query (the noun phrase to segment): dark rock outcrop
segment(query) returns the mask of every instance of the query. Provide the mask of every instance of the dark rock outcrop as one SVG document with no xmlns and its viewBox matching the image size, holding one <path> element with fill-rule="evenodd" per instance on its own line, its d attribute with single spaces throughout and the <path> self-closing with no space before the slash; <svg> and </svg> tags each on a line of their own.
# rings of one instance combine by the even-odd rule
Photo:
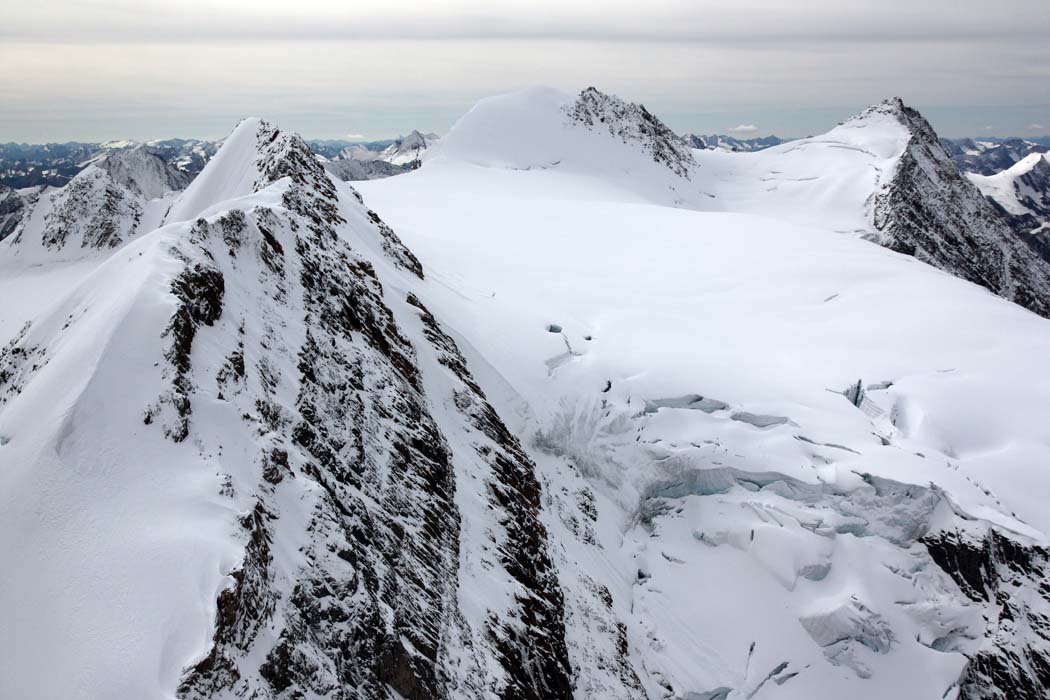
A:
<svg viewBox="0 0 1050 700">
<path fill-rule="evenodd" d="M 458 606 L 461 518 L 456 501 L 456 457 L 432 413 L 417 355 L 385 299 L 383 287 L 370 261 L 350 247 L 338 229 L 346 224 L 333 183 L 302 141 L 263 124 L 258 131 L 258 189 L 285 178 L 282 207 L 258 207 L 197 222 L 175 255 L 187 263 L 175 296 L 181 300 L 172 326 L 189 327 L 226 357 L 217 373 L 195 366 L 191 340 L 168 359 L 188 408 L 200 395 L 226 402 L 248 432 L 257 436 L 259 473 L 254 509 L 243 518 L 245 555 L 218 599 L 212 647 L 183 677 L 179 692 L 183 698 L 251 697 L 264 698 L 324 697 L 345 700 L 454 698 L 496 696 L 509 700 L 571 697 L 561 593 L 547 550 L 534 465 L 485 399 L 452 342 L 429 315 L 427 339 L 440 347 L 461 384 L 459 428 L 477 436 L 476 453 L 490 464 L 490 507 L 499 513 L 500 533 L 492 542 L 501 569 L 518 588 L 511 611 L 492 611 L 483 630 L 464 631 L 466 622 Z M 306 483 L 314 501 L 301 533 L 281 514 L 281 492 Z M 475 639 L 473 654 L 495 662 L 498 669 L 460 668 L 450 677 L 449 637 Z M 219 318 L 207 295 L 183 293 L 213 264 L 227 290 Z M 415 257 L 391 247 L 384 251 L 413 274 L 423 274 Z M 295 555 L 273 545 L 278 537 L 297 538 Z M 391 230 L 380 238 L 400 246 Z M 198 429 L 188 422 L 186 439 Z M 290 378 L 278 368 L 295 368 Z"/>
<path fill-rule="evenodd" d="M 627 102 L 616 96 L 603 93 L 592 86 L 581 92 L 575 103 L 567 109 L 569 116 L 578 123 L 592 130 L 606 131 L 626 143 L 637 143 L 651 155 L 654 161 L 666 167 L 680 177 L 688 178 L 690 170 L 696 163 L 686 141 L 672 131 L 642 105 Z"/>
<path fill-rule="evenodd" d="M 1040 700 L 1050 696 L 1050 552 L 1037 545 L 1022 542 L 992 527 L 983 534 L 964 531 L 945 531 L 929 534 L 922 540 L 933 559 L 972 601 L 987 605 L 987 630 L 982 648 L 971 657 L 960 681 L 960 699 L 965 700 Z"/>
<path fill-rule="evenodd" d="M 952 274 L 980 285 L 1041 315 L 1050 317 L 1050 265 L 1014 234 L 1001 216 L 959 170 L 926 120 L 916 111 L 895 98 L 873 107 L 855 119 L 874 113 L 890 114 L 909 130 L 910 137 L 892 178 L 875 193 L 872 208 L 874 225 L 883 235 L 883 244 L 896 251 L 910 255 Z"/>
</svg>

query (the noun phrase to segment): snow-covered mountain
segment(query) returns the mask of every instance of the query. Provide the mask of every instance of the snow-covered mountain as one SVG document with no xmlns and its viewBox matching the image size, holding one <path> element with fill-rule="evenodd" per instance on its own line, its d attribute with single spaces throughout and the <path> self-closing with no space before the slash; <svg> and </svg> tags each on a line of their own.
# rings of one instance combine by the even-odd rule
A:
<svg viewBox="0 0 1050 700">
<path fill-rule="evenodd" d="M 705 135 L 689 134 L 684 137 L 692 148 L 710 150 L 726 150 L 736 152 L 743 152 L 760 150 L 785 143 L 783 139 L 775 136 L 771 136 L 742 139 L 730 136 L 717 134 Z"/>
<path fill-rule="evenodd" d="M 440 140 L 434 133 L 425 134 L 414 130 L 409 135 L 399 137 L 390 141 L 355 143 L 345 146 L 336 156 L 329 159 L 333 165 L 326 167 L 338 177 L 345 180 L 355 180 L 374 179 L 402 173 L 418 167 L 424 153 Z"/>
<path fill-rule="evenodd" d="M 168 139 L 148 142 L 144 144 L 128 140 L 111 141 L 99 144 L 75 142 L 37 145 L 10 143 L 0 144 L 0 182 L 18 188 L 65 185 L 74 176 L 90 164 L 97 164 L 111 157 L 120 156 L 129 152 L 139 152 L 139 158 L 148 153 L 158 157 L 188 180 L 197 174 L 219 146 L 218 142 L 189 139 Z"/>
<path fill-rule="evenodd" d="M 323 167 L 332 175 L 344 181 L 356 181 L 376 179 L 401 174 L 407 171 L 411 168 L 379 159 L 338 158 L 333 160 L 322 160 Z"/>
<path fill-rule="evenodd" d="M 99 157 L 94 164 L 108 172 L 113 179 L 134 193 L 148 199 L 155 199 L 163 196 L 169 192 L 184 189 L 192 179 L 191 175 L 169 163 L 151 148 L 143 145 L 138 145 Z"/>
<path fill-rule="evenodd" d="M 378 159 L 397 165 L 408 166 L 419 162 L 424 153 L 438 141 L 439 137 L 434 133 L 426 134 L 414 130 L 408 135 L 397 139 L 383 151 L 379 154 Z"/>
<path fill-rule="evenodd" d="M 1027 242 L 1045 259 L 1050 261 L 1050 155 L 1036 152 L 1025 157 L 1012 166 L 994 175 L 985 176 L 967 172 L 968 177 L 1006 218 L 1019 237 Z"/>
<path fill-rule="evenodd" d="M 633 699 L 1042 698 L 1050 691 L 1050 522 L 1044 506 L 1050 463 L 1050 322 L 970 282 L 952 263 L 961 239 L 998 246 L 971 200 L 986 201 L 932 149 L 921 118 L 895 101 L 876 106 L 826 135 L 751 153 L 693 150 L 644 108 L 588 88 L 577 96 L 537 88 L 480 102 L 408 174 L 351 185 L 335 177 L 300 138 L 254 118 L 242 121 L 186 189 L 150 200 L 112 172 L 91 165 L 63 188 L 44 193 L 0 250 L 0 605 L 0 677 L 11 697 Z M 1041 268 L 1012 257 L 1011 274 L 1036 276 Z"/>
<path fill-rule="evenodd" d="M 26 210 L 35 202 L 40 192 L 40 188 L 36 187 L 26 188 L 16 190 L 0 184 L 0 241 L 14 232 Z"/>
<path fill-rule="evenodd" d="M 942 139 L 942 143 L 961 170 L 987 176 L 993 175 L 1009 168 L 1033 153 L 1045 153 L 1050 150 L 1050 146 L 1042 139 L 1036 141 L 1018 138 L 968 138 L 964 139 Z"/>
<path fill-rule="evenodd" d="M 53 262 L 96 258 L 125 243 L 140 233 L 151 231 L 158 226 L 175 197 L 176 191 L 167 190 L 159 197 L 143 197 L 142 190 L 159 189 L 158 171 L 153 169 L 154 165 L 135 154 L 127 161 L 118 156 L 109 164 L 111 171 L 92 164 L 73 177 L 65 186 L 46 190 L 37 195 L 35 203 L 24 212 L 10 239 L 12 243 L 8 255 L 10 259 L 25 264 L 45 265 Z"/>
</svg>

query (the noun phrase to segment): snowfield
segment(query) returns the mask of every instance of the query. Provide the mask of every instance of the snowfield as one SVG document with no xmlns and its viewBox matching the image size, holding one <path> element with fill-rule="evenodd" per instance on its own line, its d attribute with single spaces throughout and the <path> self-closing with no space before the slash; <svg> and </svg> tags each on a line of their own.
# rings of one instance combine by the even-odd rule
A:
<svg viewBox="0 0 1050 700">
<path fill-rule="evenodd" d="M 300 140 L 258 120 L 244 120 L 186 190 L 147 201 L 96 168 L 41 201 L 0 249 L 0 416 L 0 695 L 43 698 L 525 698 L 735 700 L 1034 698 L 1046 693 L 1050 465 L 1050 321 L 963 279 L 890 249 L 873 219 L 876 195 L 891 185 L 913 135 L 890 108 L 874 108 L 825 134 L 751 153 L 692 150 L 643 108 L 594 91 L 575 96 L 535 89 L 482 101 L 423 155 L 423 168 L 395 177 L 350 184 L 330 178 Z M 61 228 L 50 217 L 82 180 L 116 189 L 139 209 L 138 223 L 109 211 L 120 226 Z"/>
</svg>

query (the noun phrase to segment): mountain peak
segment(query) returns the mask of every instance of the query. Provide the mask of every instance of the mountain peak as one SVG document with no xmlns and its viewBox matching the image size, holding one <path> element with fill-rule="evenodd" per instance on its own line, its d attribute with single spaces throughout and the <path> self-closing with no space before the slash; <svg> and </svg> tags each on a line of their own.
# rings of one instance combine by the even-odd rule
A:
<svg viewBox="0 0 1050 700">
<path fill-rule="evenodd" d="M 1041 315 L 1050 317 L 1050 266 L 1010 231 L 1008 223 L 982 195 L 976 186 L 962 174 L 932 127 L 918 111 L 905 105 L 898 97 L 869 108 L 842 126 L 866 127 L 881 115 L 886 115 L 905 129 L 907 135 L 891 178 L 882 184 L 872 199 L 873 223 L 883 236 L 883 244 L 892 249 L 915 257 L 964 279 L 980 285 Z"/>
<path fill-rule="evenodd" d="M 94 251 L 114 248 L 129 239 L 139 230 L 146 206 L 144 198 L 113 178 L 109 172 L 91 163 L 64 186 L 41 197 L 38 204 L 20 223 L 11 241 L 32 259 L 49 259 L 51 253 L 67 249 L 61 256 L 77 258 Z"/>
<path fill-rule="evenodd" d="M 581 91 L 575 102 L 566 110 L 572 120 L 592 130 L 601 131 L 603 125 L 610 134 L 621 139 L 625 143 L 637 143 L 650 153 L 655 161 L 664 165 L 677 175 L 688 178 L 690 167 L 697 165 L 685 140 L 676 134 L 642 105 L 626 101 L 614 95 L 606 94 L 592 86 Z"/>
<path fill-rule="evenodd" d="M 334 189 L 323 168 L 299 134 L 282 131 L 267 121 L 251 116 L 239 122 L 218 151 L 175 203 L 166 218 L 167 222 L 196 219 L 218 203 L 252 194 L 286 176 L 298 185 L 308 185 L 307 190 L 322 193 L 325 198 L 334 199 Z"/>
<path fill-rule="evenodd" d="M 166 192 L 184 189 L 190 182 L 189 176 L 166 162 L 162 157 L 153 152 L 149 146 L 138 144 L 106 156 L 98 161 L 98 167 L 108 172 L 114 180 L 125 186 L 131 191 L 148 199 L 153 199 L 163 196 Z"/>
</svg>

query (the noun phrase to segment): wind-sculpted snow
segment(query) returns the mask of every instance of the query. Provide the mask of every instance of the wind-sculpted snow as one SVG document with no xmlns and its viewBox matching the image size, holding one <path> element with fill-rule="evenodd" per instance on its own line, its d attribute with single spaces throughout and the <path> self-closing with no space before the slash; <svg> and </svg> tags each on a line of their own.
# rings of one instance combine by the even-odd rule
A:
<svg viewBox="0 0 1050 700">
<path fill-rule="evenodd" d="M 1050 592 L 1047 588 L 1050 390 L 1043 366 L 1050 349 L 1048 321 L 959 278 L 865 240 L 918 235 L 909 214 L 929 213 L 938 266 L 947 268 L 972 232 L 943 210 L 969 201 L 902 106 L 890 102 L 824 135 L 751 153 L 695 151 L 692 165 L 672 157 L 677 142 L 643 109 L 590 90 L 577 98 L 537 89 L 483 102 L 425 155 L 425 167 L 400 177 L 351 185 L 333 178 L 301 139 L 257 119 L 244 120 L 187 190 L 147 202 L 101 169 L 82 185 L 46 193 L 0 249 L 0 293 L 19 302 L 0 318 L 0 585 L 0 678 L 16 697 L 332 698 L 339 699 L 809 700 L 820 697 L 992 700 L 1045 697 L 1050 690 Z M 105 208 L 107 187 L 143 206 L 140 224 L 96 246 L 84 227 Z M 92 183 L 60 246 L 44 220 Z M 989 237 L 969 258 L 987 273 Z"/>
<path fill-rule="evenodd" d="M 422 266 L 349 186 L 334 184 L 300 139 L 255 121 L 251 159 L 220 152 L 209 167 L 251 163 L 253 183 L 192 221 L 174 222 L 121 247 L 55 310 L 14 338 L 0 355 L 5 452 L 30 455 L 39 441 L 59 444 L 56 468 L 85 454 L 70 447 L 90 438 L 103 445 L 108 477 L 94 487 L 111 491 L 68 524 L 112 541 L 92 513 L 127 498 L 157 505 L 164 499 L 132 478 L 143 448 L 160 468 L 181 474 L 172 507 L 155 509 L 153 522 L 134 533 L 141 546 L 156 549 L 155 574 L 169 581 L 115 584 L 113 594 L 136 600 L 156 595 L 152 616 L 138 603 L 121 623 L 127 634 L 146 629 L 161 638 L 129 654 L 117 643 L 82 646 L 84 634 L 106 635 L 87 626 L 68 633 L 69 651 L 52 660 L 61 670 L 36 695 L 57 698 L 86 683 L 101 695 L 146 696 L 159 681 L 163 693 L 189 698 L 258 697 L 408 698 L 471 697 L 535 698 L 570 697 L 561 596 L 547 553 L 534 468 L 463 368 L 478 407 L 435 422 L 415 349 L 387 301 L 376 265 L 396 280 L 421 282 Z M 25 405 L 48 398 L 48 376 L 79 375 L 88 388 L 73 403 L 72 415 L 108 382 L 84 360 L 152 338 L 121 370 L 140 378 L 106 413 L 106 428 L 81 434 L 82 420 L 56 421 L 57 432 L 24 430 Z M 495 560 L 480 552 L 462 568 L 458 480 L 469 474 L 465 460 L 485 479 L 481 497 L 496 516 L 484 531 Z M 485 596 L 468 606 L 461 602 L 460 572 L 488 568 L 487 580 L 504 580 L 505 600 Z M 43 591 L 60 617 L 86 595 L 103 611 L 110 594 L 65 588 L 56 575 Z M 26 660 L 43 654 L 32 639 L 19 653 L 4 646 L 5 678 L 20 666 L 15 690 L 39 683 Z M 452 453 L 444 432 L 474 434 L 473 458 Z M 97 558 L 86 573 L 137 564 L 117 551 Z M 119 684 L 93 671 L 118 662 L 128 665 Z M 430 317 L 431 335 L 446 354 L 457 352 Z M 26 457 L 31 481 L 50 473 L 38 458 Z M 85 336 L 89 351 L 71 354 L 65 336 Z M 162 536 L 180 521 L 194 529 L 194 538 Z M 123 265 L 141 281 L 118 294 Z M 21 581 L 5 588 L 4 596 L 27 595 Z M 116 325 L 105 327 L 89 322 L 100 311 Z M 133 323 L 119 307 L 144 307 Z M 194 500 L 222 506 L 195 514 Z M 201 177 L 242 183 L 219 171 Z M 244 133 L 233 148 L 248 148 Z"/>
<path fill-rule="evenodd" d="M 940 532 L 994 530 L 1019 547 L 1045 546 L 1046 520 L 1038 494 L 1050 485 L 1045 423 L 1050 387 L 1041 380 L 1031 343 L 1050 348 L 1046 321 L 976 287 L 863 239 L 877 237 L 868 205 L 880 183 L 891 182 L 912 134 L 893 112 L 877 112 L 820 137 L 748 154 L 696 152 L 695 186 L 712 193 L 689 208 L 724 207 L 725 212 L 671 210 L 659 196 L 640 203 L 647 190 L 583 168 L 580 150 L 545 168 L 496 139 L 496 108 L 536 109 L 542 95 L 516 96 L 480 106 L 455 127 L 419 173 L 359 185 L 366 199 L 399 233 L 440 286 L 429 289 L 425 303 L 437 318 L 448 319 L 476 382 L 528 451 L 544 487 L 543 518 L 564 596 L 566 644 L 577 698 L 995 697 L 1024 687 L 1015 672 L 1015 658 L 1041 658 L 1040 636 L 1001 634 L 996 603 L 973 600 L 956 581 L 961 570 L 930 544 Z M 1017 600 L 1046 600 L 1034 575 L 1018 585 Z M 606 153 L 620 153 L 623 142 L 605 133 Z"/>
<path fill-rule="evenodd" d="M 641 199 L 676 206 L 690 206 L 701 196 L 692 180 L 696 163 L 688 145 L 645 108 L 590 88 L 574 96 L 548 88 L 534 88 L 482 100 L 461 118 L 444 138 L 428 149 L 422 158 L 427 167 L 444 168 L 450 164 L 467 163 L 497 171 L 508 170 L 552 173 L 555 179 L 566 178 L 566 185 L 576 190 L 582 183 L 592 183 L 597 196 L 610 200 Z"/>
</svg>

